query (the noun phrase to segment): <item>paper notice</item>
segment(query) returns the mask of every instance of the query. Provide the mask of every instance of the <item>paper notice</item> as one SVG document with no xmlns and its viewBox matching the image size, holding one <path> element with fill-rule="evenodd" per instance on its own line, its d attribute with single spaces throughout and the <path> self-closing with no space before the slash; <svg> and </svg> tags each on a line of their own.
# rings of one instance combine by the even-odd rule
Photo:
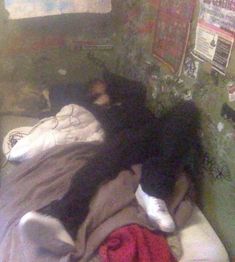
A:
<svg viewBox="0 0 235 262">
<path fill-rule="evenodd" d="M 234 37 L 233 34 L 215 26 L 209 24 L 202 20 L 198 22 L 196 33 L 196 38 L 194 51 L 194 55 L 199 56 L 199 58 L 203 59 L 210 62 L 215 70 L 223 74 L 225 74 L 227 66 L 228 66 L 234 41 Z"/>
</svg>

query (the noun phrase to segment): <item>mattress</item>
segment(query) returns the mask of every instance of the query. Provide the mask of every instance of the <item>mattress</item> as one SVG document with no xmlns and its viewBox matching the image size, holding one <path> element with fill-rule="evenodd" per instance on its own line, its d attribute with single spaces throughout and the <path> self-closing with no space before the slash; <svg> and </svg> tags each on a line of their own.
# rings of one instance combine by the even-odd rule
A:
<svg viewBox="0 0 235 262">
<path fill-rule="evenodd" d="M 198 207 L 195 207 L 192 215 L 186 226 L 178 233 L 180 237 L 183 250 L 183 255 L 179 262 L 192 262 L 190 261 L 198 262 L 202 261 L 213 262 L 229 262 L 228 255 L 222 243 L 218 237 L 216 233 L 206 218 Z"/>
</svg>

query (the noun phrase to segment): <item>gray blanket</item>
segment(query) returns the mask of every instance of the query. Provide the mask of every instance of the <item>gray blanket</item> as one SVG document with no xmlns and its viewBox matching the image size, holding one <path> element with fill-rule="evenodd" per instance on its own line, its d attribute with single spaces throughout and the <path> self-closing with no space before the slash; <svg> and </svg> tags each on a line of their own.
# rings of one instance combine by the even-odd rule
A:
<svg viewBox="0 0 235 262">
<path fill-rule="evenodd" d="M 21 237 L 17 226 L 20 218 L 27 212 L 31 210 L 36 210 L 63 196 L 69 186 L 72 177 L 87 161 L 96 151 L 96 144 L 75 144 L 67 146 L 59 146 L 39 155 L 33 159 L 22 164 L 16 167 L 10 175 L 4 176 L 1 182 L 0 199 L 0 262 L 47 262 L 93 261 L 99 261 L 97 254 L 97 249 L 104 239 L 114 230 L 122 226 L 134 223 L 154 229 L 149 223 L 144 212 L 138 206 L 135 201 L 134 193 L 139 181 L 139 176 L 127 171 L 121 172 L 115 180 L 109 182 L 102 186 L 94 197 L 90 205 L 89 213 L 86 219 L 79 229 L 76 243 L 77 251 L 62 257 L 55 256 L 54 254 L 41 250 L 36 246 Z M 178 241 L 174 247 L 178 248 Z"/>
</svg>

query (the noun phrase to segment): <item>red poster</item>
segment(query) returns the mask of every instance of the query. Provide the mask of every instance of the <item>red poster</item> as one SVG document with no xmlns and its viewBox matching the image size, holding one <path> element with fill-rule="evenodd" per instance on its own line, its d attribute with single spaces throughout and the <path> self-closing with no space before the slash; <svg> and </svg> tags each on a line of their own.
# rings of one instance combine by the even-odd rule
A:
<svg viewBox="0 0 235 262">
<path fill-rule="evenodd" d="M 189 37 L 190 28 L 196 1 L 194 0 L 160 0 L 157 15 L 156 23 L 154 40 L 153 45 L 153 55 L 159 60 L 169 66 L 172 72 L 176 73 L 180 73 L 181 71 L 185 54 Z"/>
</svg>

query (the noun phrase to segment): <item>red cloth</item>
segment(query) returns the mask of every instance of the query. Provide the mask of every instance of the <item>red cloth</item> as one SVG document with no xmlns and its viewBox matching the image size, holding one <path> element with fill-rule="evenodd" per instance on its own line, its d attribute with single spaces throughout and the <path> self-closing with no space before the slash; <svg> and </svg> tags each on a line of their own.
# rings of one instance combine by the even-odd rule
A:
<svg viewBox="0 0 235 262">
<path fill-rule="evenodd" d="M 110 234 L 100 247 L 99 249 L 99 253 L 102 262 L 176 262 L 175 258 L 171 255 L 167 242 L 165 238 L 162 234 L 152 232 L 145 228 L 141 227 L 137 225 L 130 225 L 119 229 Z"/>
</svg>

